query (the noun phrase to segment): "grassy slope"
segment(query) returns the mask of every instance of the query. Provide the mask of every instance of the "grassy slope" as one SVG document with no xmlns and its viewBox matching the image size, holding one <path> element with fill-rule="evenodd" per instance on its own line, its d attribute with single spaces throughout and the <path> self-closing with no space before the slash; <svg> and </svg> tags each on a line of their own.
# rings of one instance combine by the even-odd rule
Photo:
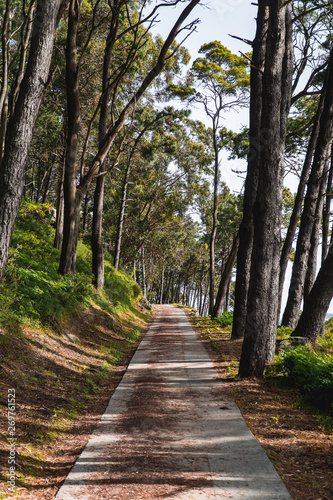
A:
<svg viewBox="0 0 333 500">
<path fill-rule="evenodd" d="M 9 498 L 7 481 L 9 456 L 7 402 L 8 389 L 15 389 L 16 395 L 16 488 L 12 498 L 51 498 L 73 463 L 73 438 L 80 449 L 84 444 L 84 435 L 92 429 L 121 376 L 135 348 L 137 341 L 149 318 L 149 314 L 143 313 L 136 305 L 140 290 L 130 277 L 116 271 L 106 261 L 106 285 L 104 293 L 96 293 L 91 284 L 90 266 L 91 254 L 89 247 L 80 242 L 77 263 L 78 274 L 74 277 L 62 277 L 57 274 L 59 251 L 53 248 L 54 231 L 46 207 L 24 203 L 17 222 L 5 276 L 0 286 L 1 309 L 0 314 L 0 417 L 1 439 L 0 444 L 1 466 L 4 479 L 0 487 L 0 498 Z"/>
</svg>

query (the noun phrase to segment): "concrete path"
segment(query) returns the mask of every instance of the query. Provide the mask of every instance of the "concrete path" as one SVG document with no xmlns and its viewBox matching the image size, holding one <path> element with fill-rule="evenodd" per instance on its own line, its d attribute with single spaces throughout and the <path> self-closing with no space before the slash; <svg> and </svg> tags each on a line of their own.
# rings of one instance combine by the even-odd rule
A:
<svg viewBox="0 0 333 500">
<path fill-rule="evenodd" d="M 187 500 L 221 499 L 250 500 L 290 500 L 291 498 L 273 466 L 245 423 L 236 405 L 223 394 L 223 383 L 218 380 L 216 372 L 202 344 L 198 339 L 185 315 L 180 309 L 170 306 L 157 306 L 156 318 L 137 350 L 121 382 L 112 397 L 99 425 L 56 496 L 56 500 L 142 500 L 165 498 Z"/>
</svg>

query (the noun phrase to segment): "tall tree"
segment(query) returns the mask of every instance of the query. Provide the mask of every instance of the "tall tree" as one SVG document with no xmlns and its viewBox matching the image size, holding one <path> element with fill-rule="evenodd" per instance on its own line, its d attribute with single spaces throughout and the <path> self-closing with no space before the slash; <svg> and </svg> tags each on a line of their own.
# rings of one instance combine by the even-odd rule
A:
<svg viewBox="0 0 333 500">
<path fill-rule="evenodd" d="M 65 211 L 64 238 L 59 269 L 60 274 L 75 273 L 76 253 L 79 224 L 80 210 L 83 197 L 94 178 L 99 174 L 100 168 L 120 132 L 123 128 L 127 120 L 135 110 L 138 103 L 149 86 L 160 73 L 165 65 L 167 60 L 170 56 L 169 52 L 176 37 L 183 30 L 182 25 L 185 20 L 190 14 L 200 0 L 191 0 L 183 10 L 164 43 L 153 66 L 129 100 L 123 107 L 116 120 L 109 125 L 103 141 L 99 146 L 97 152 L 92 160 L 88 163 L 86 171 L 81 166 L 81 175 L 79 185 L 76 187 L 76 176 L 72 174 L 77 171 L 77 165 L 73 154 L 71 161 L 71 165 L 67 167 L 68 171 L 67 181 L 68 185 L 67 189 L 69 194 L 65 200 Z M 74 23 L 76 14 L 75 10 L 76 6 L 76 1 L 72 0 L 71 3 L 74 10 L 72 16 Z M 71 53 L 68 57 L 73 58 L 75 54 Z M 193 30 L 193 22 L 189 27 Z M 83 158 L 83 166 L 87 159 Z M 71 140 L 76 140 L 74 136 Z M 73 35 L 75 38 L 75 31 Z"/>
<path fill-rule="evenodd" d="M 60 1 L 40 0 L 37 5 L 34 20 L 28 60 L 12 116 L 9 121 L 6 135 L 4 152 L 0 170 L 0 277 L 1 279 L 7 259 L 9 246 L 14 225 L 23 196 L 25 166 L 32 138 L 33 129 L 41 102 L 47 86 L 60 5 Z"/>
<path fill-rule="evenodd" d="M 239 235 L 240 242 L 237 257 L 237 274 L 235 288 L 234 319 L 231 339 L 244 338 L 247 316 L 247 308 L 248 292 L 250 277 L 254 227 L 253 222 L 253 208 L 256 197 L 258 184 L 260 151 L 264 144 L 264 138 L 261 138 L 261 125 L 263 82 L 263 77 L 265 62 L 268 22 L 269 10 L 266 0 L 259 0 L 259 4 L 257 18 L 257 29 L 255 38 L 253 42 L 253 50 L 250 79 L 250 129 L 248 163 L 248 170 L 245 184 L 244 197 L 243 219 L 240 226 Z"/>
<path fill-rule="evenodd" d="M 311 241 L 315 221 L 318 199 L 321 205 L 320 212 L 320 220 L 322 211 L 323 199 L 323 193 L 320 193 L 323 180 L 327 178 L 333 132 L 333 115 L 331 111 L 333 104 L 333 94 L 331 90 L 333 86 L 333 49 L 330 56 L 325 84 L 323 88 L 324 98 L 323 110 L 320 121 L 317 143 L 313 159 L 311 171 L 309 178 L 299 232 L 290 288 L 287 302 L 282 321 L 283 326 L 295 327 L 299 317 L 304 291 Z"/>
<path fill-rule="evenodd" d="M 277 320 L 281 214 L 284 160 L 284 155 L 288 115 L 290 106 L 293 64 L 291 5 L 280 0 L 269 0 L 269 18 L 261 100 L 262 104 L 260 131 L 260 138 L 266 140 L 259 154 L 259 174 L 257 194 L 253 209 L 254 231 L 250 280 L 248 297 L 245 333 L 239 370 L 240 377 L 262 376 L 266 362 L 273 359 L 275 351 L 275 340 Z"/>
</svg>

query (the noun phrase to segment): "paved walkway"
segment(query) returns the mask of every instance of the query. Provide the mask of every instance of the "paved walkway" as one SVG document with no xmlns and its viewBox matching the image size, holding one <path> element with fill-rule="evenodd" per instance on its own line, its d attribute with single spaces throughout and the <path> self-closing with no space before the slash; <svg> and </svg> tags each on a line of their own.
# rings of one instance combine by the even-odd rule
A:
<svg viewBox="0 0 333 500">
<path fill-rule="evenodd" d="M 202 344 L 198 339 L 185 315 L 180 309 L 170 306 L 157 306 L 156 318 L 138 348 L 99 425 L 56 496 L 56 500 L 135 500 L 161 499 L 202 500 L 207 499 L 264 500 L 291 500 L 290 496 L 271 463 L 245 423 L 236 405 L 223 394 L 223 383 L 218 380 L 216 372 Z"/>
</svg>

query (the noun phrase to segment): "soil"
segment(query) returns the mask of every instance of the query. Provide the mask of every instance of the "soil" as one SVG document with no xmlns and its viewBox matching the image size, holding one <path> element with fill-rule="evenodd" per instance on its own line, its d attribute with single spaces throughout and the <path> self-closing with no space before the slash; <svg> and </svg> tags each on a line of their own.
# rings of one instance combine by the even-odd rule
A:
<svg viewBox="0 0 333 500">
<path fill-rule="evenodd" d="M 190 316 L 190 320 L 203 341 L 225 384 L 225 390 L 236 402 L 246 422 L 267 453 L 287 487 L 294 500 L 333 500 L 333 475 L 332 471 L 333 441 L 332 436 L 324 433 L 320 424 L 320 416 L 312 409 L 299 406 L 299 395 L 294 391 L 278 388 L 263 380 L 235 380 L 241 345 L 239 341 L 229 341 L 230 333 L 215 329 L 213 344 L 211 332 L 208 339 L 204 328 L 196 328 L 194 316 Z M 58 400 L 60 407 L 65 395 L 66 384 L 64 379 L 64 391 L 55 392 L 47 375 L 47 362 L 43 378 L 35 378 L 39 390 L 28 386 L 19 392 L 19 403 L 17 417 L 17 429 L 24 429 L 24 438 L 18 445 L 17 467 L 26 477 L 19 480 L 17 494 L 9 497 L 5 481 L 0 488 L 0 498 L 26 500 L 52 500 L 79 455 L 100 418 L 133 353 L 132 347 L 112 375 L 103 381 L 98 391 L 85 401 L 85 408 L 81 417 L 69 422 L 54 439 L 39 439 L 38 430 L 48 429 Z M 56 356 L 66 360 L 58 374 L 59 380 L 68 375 L 68 381 L 72 388 L 75 383 L 74 373 L 80 356 L 85 356 L 84 362 L 94 374 L 104 359 L 89 358 L 88 352 L 83 353 L 81 348 L 72 346 L 69 354 L 68 343 L 57 344 Z M 97 323 L 103 326 L 103 342 L 107 333 L 117 336 L 117 332 L 99 318 L 102 313 L 96 312 L 78 317 L 68 331 L 78 335 L 78 329 L 88 344 L 95 341 Z M 133 419 L 125 425 L 145 427 L 145 406 L 157 403 L 154 399 L 147 401 L 141 397 L 145 385 L 154 382 L 150 380 L 141 380 L 139 412 L 133 408 Z M 6 388 L 19 369 L 24 373 L 24 361 L 21 367 L 15 366 L 12 372 L 6 368 Z M 142 450 L 142 455 L 133 458 L 135 466 L 150 458 L 147 450 Z M 167 488 L 156 481 L 156 494 L 160 490 L 161 499 L 169 492 Z M 40 335 L 31 329 L 29 349 L 34 341 L 37 347 Z M 1 450 L 1 465 L 6 466 L 8 450 L 4 445 Z M 6 414 L 2 414 L 0 432 L 7 430 Z M 38 362 L 38 351 L 31 357 L 27 351 L 26 359 Z M 6 405 L 5 392 L 1 392 L 1 411 Z M 79 388 L 70 394 L 80 401 Z M 49 364 L 54 358 L 51 343 L 48 348 L 50 353 Z M 136 500 L 135 492 L 129 493 L 128 499 Z M 164 413 L 166 424 L 170 424 L 168 414 Z M 169 490 L 173 490 L 171 476 Z"/>
</svg>

